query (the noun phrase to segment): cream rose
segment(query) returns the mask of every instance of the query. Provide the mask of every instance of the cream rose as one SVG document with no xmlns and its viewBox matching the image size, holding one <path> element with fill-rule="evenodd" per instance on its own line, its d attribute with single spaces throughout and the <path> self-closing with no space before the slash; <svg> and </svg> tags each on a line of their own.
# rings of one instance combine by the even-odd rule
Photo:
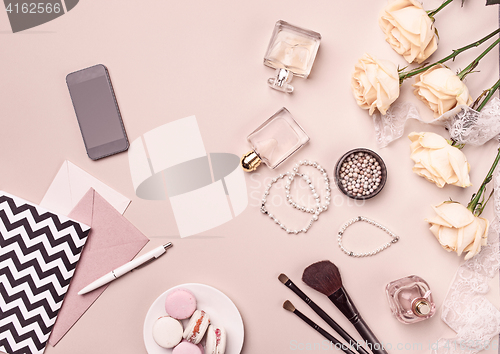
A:
<svg viewBox="0 0 500 354">
<path fill-rule="evenodd" d="M 434 117 L 438 117 L 458 105 L 470 105 L 473 101 L 469 93 L 467 86 L 449 69 L 441 65 L 437 65 L 416 76 L 416 82 L 412 85 L 415 87 L 414 94 L 428 106 L 429 106 L 434 113 Z"/>
<path fill-rule="evenodd" d="M 352 76 L 351 83 L 351 88 L 357 103 L 361 108 L 369 110 L 371 116 L 376 108 L 383 114 L 385 114 L 390 105 L 399 97 L 399 77 L 397 68 L 393 63 L 383 60 L 378 60 L 368 54 L 365 53 L 355 66 L 355 70 Z"/>
<path fill-rule="evenodd" d="M 437 50 L 437 37 L 433 22 L 419 2 L 414 0 L 393 0 L 381 11 L 379 18 L 379 24 L 386 36 L 386 40 L 397 53 L 403 56 L 408 63 L 414 63 L 412 62 L 422 63 Z"/>
<path fill-rule="evenodd" d="M 410 148 L 411 152 L 410 157 L 415 163 L 412 170 L 419 175 L 434 183 L 441 188 L 446 184 L 450 184 L 462 187 L 466 187 L 471 186 L 469 176 L 470 166 L 463 152 L 457 148 L 450 145 L 444 138 L 437 134 L 429 132 L 421 133 L 412 132 L 409 136 L 411 143 Z"/>
<path fill-rule="evenodd" d="M 463 252 L 467 252 L 465 259 L 466 260 L 471 258 L 480 252 L 482 246 L 487 245 L 487 238 L 489 222 L 486 218 L 476 217 L 464 206 L 455 202 L 445 202 L 433 208 L 437 215 L 432 218 L 424 220 L 431 225 L 430 230 L 441 244 L 443 248 L 450 252 L 454 251 L 460 256 Z"/>
</svg>

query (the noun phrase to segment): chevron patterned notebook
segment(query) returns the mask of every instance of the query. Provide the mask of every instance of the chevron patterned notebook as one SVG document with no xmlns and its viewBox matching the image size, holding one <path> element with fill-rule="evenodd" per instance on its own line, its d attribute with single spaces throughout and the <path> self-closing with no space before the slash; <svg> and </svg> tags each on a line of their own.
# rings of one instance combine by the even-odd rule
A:
<svg viewBox="0 0 500 354">
<path fill-rule="evenodd" d="M 0 191 L 0 350 L 9 354 L 38 354 L 43 352 L 72 277 L 89 232 L 90 227 L 63 216 L 55 214 L 19 198 Z"/>
</svg>

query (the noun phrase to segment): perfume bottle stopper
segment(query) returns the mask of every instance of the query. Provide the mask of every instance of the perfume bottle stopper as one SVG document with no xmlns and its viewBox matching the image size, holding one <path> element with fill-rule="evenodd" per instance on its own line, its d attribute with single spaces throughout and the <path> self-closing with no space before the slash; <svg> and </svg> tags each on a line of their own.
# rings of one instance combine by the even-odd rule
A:
<svg viewBox="0 0 500 354">
<path fill-rule="evenodd" d="M 250 172 L 255 170 L 263 163 L 269 167 L 274 169 L 309 141 L 309 137 L 295 120 L 286 108 L 282 108 L 247 137 L 248 142 L 252 145 L 252 150 L 243 155 L 241 159 L 241 166 L 245 172 Z"/>
<path fill-rule="evenodd" d="M 416 316 L 423 317 L 428 316 L 431 311 L 432 306 L 426 299 L 422 298 L 418 298 L 412 301 L 412 309 Z"/>
<path fill-rule="evenodd" d="M 276 76 L 268 79 L 268 84 L 271 88 L 288 93 L 292 93 L 294 89 L 290 83 L 295 75 L 306 79 L 310 73 L 312 67 L 321 41 L 321 35 L 316 32 L 301 28 L 280 20 L 276 23 L 264 60 L 264 65 L 276 69 Z"/>
<path fill-rule="evenodd" d="M 242 156 L 241 161 L 241 165 L 244 171 L 249 172 L 255 171 L 260 165 L 262 161 L 255 151 L 251 150 Z"/>
</svg>

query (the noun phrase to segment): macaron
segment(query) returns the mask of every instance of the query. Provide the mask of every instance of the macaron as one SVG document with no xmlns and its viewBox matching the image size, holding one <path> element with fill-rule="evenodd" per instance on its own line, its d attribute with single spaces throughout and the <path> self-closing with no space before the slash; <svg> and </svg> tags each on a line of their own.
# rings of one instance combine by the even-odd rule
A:
<svg viewBox="0 0 500 354">
<path fill-rule="evenodd" d="M 200 344 L 194 344 L 184 340 L 179 344 L 172 350 L 172 354 L 204 354 L 204 350 L 202 345 Z"/>
<path fill-rule="evenodd" d="M 186 319 L 192 316 L 197 306 L 197 301 L 193 293 L 186 289 L 179 288 L 174 290 L 168 294 L 165 300 L 165 309 L 168 315 L 174 318 L 179 320 Z"/>
<path fill-rule="evenodd" d="M 164 316 L 157 319 L 154 324 L 152 333 L 155 341 L 161 347 L 169 349 L 174 347 L 181 342 L 183 333 L 183 329 L 182 325 L 178 320 L 168 316 Z"/>
<path fill-rule="evenodd" d="M 201 341 L 210 323 L 209 315 L 203 311 L 197 309 L 192 316 L 189 322 L 184 331 L 183 336 L 186 340 L 192 343 L 197 344 Z"/>
<path fill-rule="evenodd" d="M 226 347 L 226 343 L 227 337 L 225 329 L 222 327 L 215 327 L 214 325 L 210 325 L 207 330 L 206 342 L 205 347 L 206 354 L 224 354 Z"/>
</svg>

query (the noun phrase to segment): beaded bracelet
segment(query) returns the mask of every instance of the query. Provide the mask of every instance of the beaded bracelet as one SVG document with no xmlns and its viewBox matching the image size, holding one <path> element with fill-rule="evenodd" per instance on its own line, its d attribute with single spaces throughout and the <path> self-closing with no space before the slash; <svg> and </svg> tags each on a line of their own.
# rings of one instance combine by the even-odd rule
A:
<svg viewBox="0 0 500 354">
<path fill-rule="evenodd" d="M 330 203 L 330 198 L 331 192 L 329 179 L 327 174 L 323 167 L 316 162 L 308 161 L 299 161 L 294 167 L 292 172 L 288 172 L 275 177 L 267 187 L 262 200 L 261 209 L 260 209 L 262 213 L 267 215 L 282 229 L 289 233 L 297 234 L 302 232 L 306 233 L 312 225 L 314 221 L 318 220 L 321 213 L 327 210 Z M 287 201 L 291 206 L 300 211 L 313 214 L 313 215 L 307 226 L 301 229 L 292 230 L 288 228 L 278 219 L 266 209 L 267 198 L 274 183 L 286 177 L 288 178 L 285 187 Z M 308 208 L 294 202 L 290 194 L 291 183 L 292 183 L 296 176 L 300 176 L 308 183 L 309 189 L 316 201 L 316 208 Z M 320 198 L 311 180 L 307 174 L 303 174 L 299 172 L 300 166 L 311 166 L 317 169 L 322 174 L 325 184 L 325 201 L 322 206 Z"/>
<path fill-rule="evenodd" d="M 338 244 L 341 250 L 349 256 L 354 257 L 363 257 L 372 256 L 383 251 L 399 240 L 399 236 L 396 235 L 384 226 L 372 220 L 362 216 L 359 216 L 354 218 L 347 221 L 341 228 L 338 233 Z M 347 228 L 358 221 L 363 221 L 381 229 L 382 230 L 392 237 L 392 240 L 384 244 L 375 250 L 371 252 L 359 253 L 355 253 L 346 249 L 342 243 L 342 239 L 343 235 Z"/>
</svg>

